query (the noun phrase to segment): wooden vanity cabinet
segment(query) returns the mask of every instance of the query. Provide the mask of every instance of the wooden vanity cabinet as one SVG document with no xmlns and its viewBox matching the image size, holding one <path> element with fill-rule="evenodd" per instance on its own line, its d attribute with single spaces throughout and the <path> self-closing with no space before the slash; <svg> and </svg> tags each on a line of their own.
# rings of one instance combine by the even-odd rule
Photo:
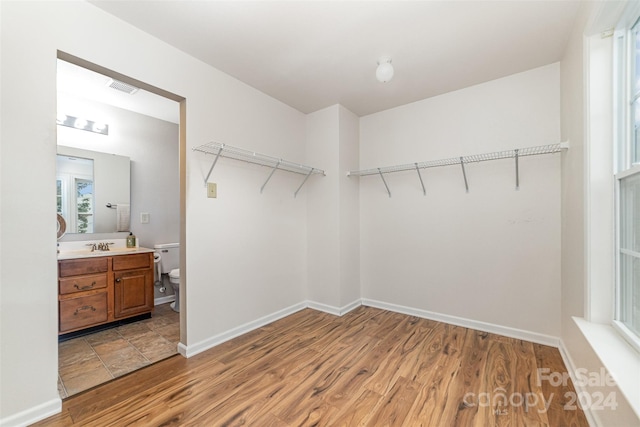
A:
<svg viewBox="0 0 640 427">
<path fill-rule="evenodd" d="M 114 279 L 114 316 L 118 319 L 151 311 L 153 307 L 153 257 L 148 254 L 137 254 L 124 257 L 114 257 L 113 261 Z"/>
<path fill-rule="evenodd" d="M 152 312 L 154 304 L 153 299 L 153 253 L 134 254 L 62 260 L 58 260 L 59 280 L 59 334 L 64 334 L 138 315 Z"/>
</svg>

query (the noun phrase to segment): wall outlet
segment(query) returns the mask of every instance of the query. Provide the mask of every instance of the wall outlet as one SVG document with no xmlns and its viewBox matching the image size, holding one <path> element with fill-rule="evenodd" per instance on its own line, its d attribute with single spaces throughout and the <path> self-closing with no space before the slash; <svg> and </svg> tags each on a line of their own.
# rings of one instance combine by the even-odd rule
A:
<svg viewBox="0 0 640 427">
<path fill-rule="evenodd" d="M 140 215 L 140 223 L 143 224 L 148 224 L 150 221 L 150 214 L 146 212 L 141 212 Z"/>
<path fill-rule="evenodd" d="M 210 198 L 217 198 L 217 184 L 215 183 L 207 183 L 207 197 Z"/>
</svg>

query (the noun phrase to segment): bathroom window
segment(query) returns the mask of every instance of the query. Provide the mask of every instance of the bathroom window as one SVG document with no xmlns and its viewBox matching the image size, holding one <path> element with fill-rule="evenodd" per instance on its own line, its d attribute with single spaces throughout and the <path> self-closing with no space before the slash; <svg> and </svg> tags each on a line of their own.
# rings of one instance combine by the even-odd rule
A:
<svg viewBox="0 0 640 427">
<path fill-rule="evenodd" d="M 640 350 L 640 22 L 636 20 L 634 25 L 626 31 L 621 32 L 615 42 L 617 63 L 616 86 L 616 93 L 618 100 L 617 112 L 615 120 L 617 133 L 616 140 L 617 157 L 616 174 L 617 248 L 616 253 L 617 268 L 616 281 L 616 308 L 614 325 L 630 343 Z"/>
<path fill-rule="evenodd" d="M 65 214 L 64 213 L 63 208 L 63 182 L 61 179 L 57 179 L 56 182 L 57 213 L 61 215 Z"/>
<path fill-rule="evenodd" d="M 77 224 L 77 233 L 93 233 L 93 181 L 86 179 L 79 179 L 75 178 L 75 185 L 77 216 L 76 218 Z"/>
<path fill-rule="evenodd" d="M 95 211 L 95 185 L 93 173 L 93 160 L 76 157 L 57 155 L 57 175 L 56 180 L 57 194 L 57 211 L 65 219 L 68 233 L 94 233 Z"/>
</svg>

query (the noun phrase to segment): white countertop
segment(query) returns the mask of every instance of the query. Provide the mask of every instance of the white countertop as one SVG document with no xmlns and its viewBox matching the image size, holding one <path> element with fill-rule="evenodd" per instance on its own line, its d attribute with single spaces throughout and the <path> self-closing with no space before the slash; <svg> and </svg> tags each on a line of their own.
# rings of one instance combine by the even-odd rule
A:
<svg viewBox="0 0 640 427">
<path fill-rule="evenodd" d="M 113 256 L 155 252 L 153 249 L 142 247 L 126 248 L 126 239 L 109 239 L 107 240 L 93 240 L 69 242 L 58 242 L 58 260 L 85 258 L 107 256 Z M 100 243 L 111 243 L 109 251 L 96 250 L 92 251 L 90 245 Z"/>
</svg>

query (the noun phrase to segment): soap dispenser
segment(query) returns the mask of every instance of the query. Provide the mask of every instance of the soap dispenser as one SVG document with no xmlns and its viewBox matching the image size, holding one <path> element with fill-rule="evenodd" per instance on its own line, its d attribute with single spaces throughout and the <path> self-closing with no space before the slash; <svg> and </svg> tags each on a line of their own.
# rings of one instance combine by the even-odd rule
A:
<svg viewBox="0 0 640 427">
<path fill-rule="evenodd" d="M 126 247 L 129 248 L 135 248 L 136 246 L 136 236 L 132 234 L 132 232 L 131 231 L 129 235 L 126 239 Z"/>
</svg>

